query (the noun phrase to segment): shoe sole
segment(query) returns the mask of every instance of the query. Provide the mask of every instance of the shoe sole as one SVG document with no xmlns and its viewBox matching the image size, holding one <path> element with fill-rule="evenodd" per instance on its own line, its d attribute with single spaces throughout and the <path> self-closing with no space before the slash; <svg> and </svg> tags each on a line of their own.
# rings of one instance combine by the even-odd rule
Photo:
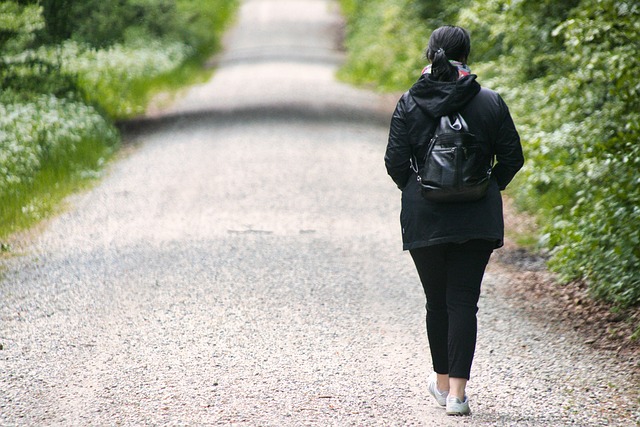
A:
<svg viewBox="0 0 640 427">
<path fill-rule="evenodd" d="M 449 416 L 467 416 L 471 415 L 471 412 L 447 412 L 445 413 Z"/>
</svg>

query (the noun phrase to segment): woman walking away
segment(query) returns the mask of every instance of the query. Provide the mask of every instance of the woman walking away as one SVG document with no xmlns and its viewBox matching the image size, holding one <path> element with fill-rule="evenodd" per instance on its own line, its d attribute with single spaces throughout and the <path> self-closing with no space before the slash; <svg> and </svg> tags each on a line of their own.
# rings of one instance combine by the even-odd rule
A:
<svg viewBox="0 0 640 427">
<path fill-rule="evenodd" d="M 404 250 L 408 250 L 414 262 L 426 296 L 426 325 L 434 372 L 428 380 L 428 390 L 449 415 L 470 415 L 469 400 L 465 393 L 476 345 L 478 303 L 483 275 L 493 250 L 503 245 L 504 226 L 501 193 L 524 163 L 520 140 L 507 106 L 498 94 L 479 85 L 467 65 L 470 48 L 470 36 L 464 28 L 445 26 L 435 30 L 429 40 L 425 56 L 430 62 L 418 80 L 400 99 L 393 114 L 385 156 L 387 172 L 402 191 L 401 227 Z M 426 171 L 425 154 L 442 116 L 454 117 L 458 113 L 462 116 L 474 143 L 486 150 L 489 161 L 495 159 L 495 164 L 489 163 L 490 177 L 488 187 L 481 198 L 469 201 L 434 201 L 423 196 L 424 189 L 418 177 L 434 171 Z M 458 151 L 468 158 L 467 146 Z"/>
</svg>

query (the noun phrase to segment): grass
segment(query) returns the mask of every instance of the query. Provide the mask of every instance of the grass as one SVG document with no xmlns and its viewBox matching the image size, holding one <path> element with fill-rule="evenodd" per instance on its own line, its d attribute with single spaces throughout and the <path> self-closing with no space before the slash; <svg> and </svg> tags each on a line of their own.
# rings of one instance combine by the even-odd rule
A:
<svg viewBox="0 0 640 427">
<path fill-rule="evenodd" d="M 0 198 L 0 240 L 5 240 L 14 233 L 28 229 L 43 220 L 59 212 L 62 208 L 62 202 L 66 196 L 83 189 L 87 188 L 99 178 L 104 165 L 112 156 L 115 151 L 115 147 L 108 147 L 101 141 L 97 139 L 86 139 L 77 144 L 76 149 L 58 158 L 48 159 L 36 174 L 30 183 L 24 183 L 14 187 L 10 193 Z M 10 252 L 10 245 L 5 242 L 0 242 L 2 252 Z"/>
</svg>

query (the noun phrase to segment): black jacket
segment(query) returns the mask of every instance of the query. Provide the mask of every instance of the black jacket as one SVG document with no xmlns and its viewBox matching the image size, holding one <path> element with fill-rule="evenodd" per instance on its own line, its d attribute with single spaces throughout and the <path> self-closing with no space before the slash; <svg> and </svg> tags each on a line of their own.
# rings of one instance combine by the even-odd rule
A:
<svg viewBox="0 0 640 427">
<path fill-rule="evenodd" d="M 520 139 L 506 104 L 496 92 L 480 87 L 474 74 L 464 77 L 455 82 L 443 82 L 435 81 L 425 74 L 399 99 L 391 121 L 388 144 L 385 155 L 385 165 L 390 176 L 402 191 L 401 221 L 404 250 L 443 243 L 462 242 L 472 239 L 484 239 L 494 241 L 497 248 L 503 245 L 504 229 L 501 193 L 524 163 Z M 478 201 L 459 203 L 439 203 L 426 201 L 420 194 L 420 188 L 410 163 L 412 156 L 424 155 L 425 144 L 429 141 L 439 117 L 459 111 L 477 139 L 491 145 L 496 161 L 492 175 L 492 181 L 487 195 Z"/>
</svg>

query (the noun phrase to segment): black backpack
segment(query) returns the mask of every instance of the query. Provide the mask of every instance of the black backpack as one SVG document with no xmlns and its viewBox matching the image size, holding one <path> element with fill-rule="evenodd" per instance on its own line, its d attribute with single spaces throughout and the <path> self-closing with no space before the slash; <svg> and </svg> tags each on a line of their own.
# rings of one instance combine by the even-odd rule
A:
<svg viewBox="0 0 640 427">
<path fill-rule="evenodd" d="M 436 202 L 465 202 L 478 200 L 485 196 L 489 185 L 493 164 L 493 156 L 489 144 L 478 141 L 474 134 L 470 133 L 466 123 L 460 113 L 441 117 L 432 137 L 428 144 L 422 163 L 416 171 L 422 194 L 425 199 Z"/>
</svg>

